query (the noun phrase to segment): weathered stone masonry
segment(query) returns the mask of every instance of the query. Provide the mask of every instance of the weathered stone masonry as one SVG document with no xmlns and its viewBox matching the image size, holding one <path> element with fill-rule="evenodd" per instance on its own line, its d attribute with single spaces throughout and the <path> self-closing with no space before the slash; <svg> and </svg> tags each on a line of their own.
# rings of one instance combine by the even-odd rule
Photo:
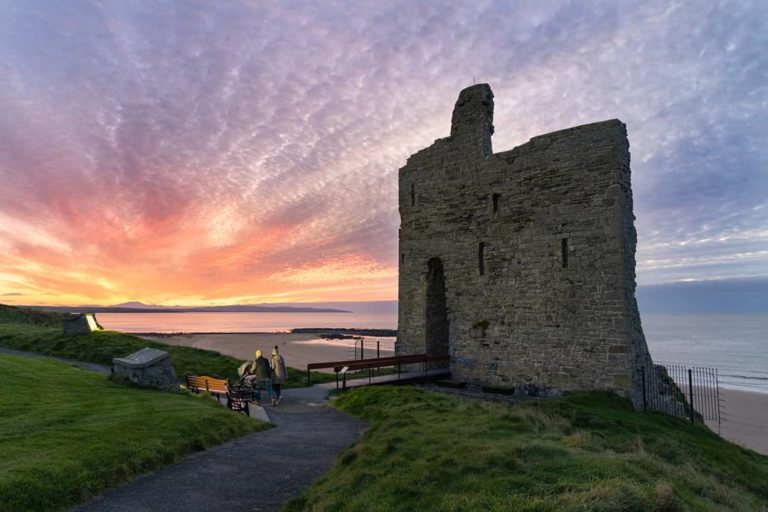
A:
<svg viewBox="0 0 768 512">
<path fill-rule="evenodd" d="M 412 155 L 399 173 L 400 243 L 398 354 L 425 352 L 449 355 L 453 379 L 496 388 L 515 388 L 516 392 L 548 392 L 560 390 L 607 389 L 631 397 L 637 407 L 642 401 L 639 366 L 651 364 L 635 299 L 635 233 L 630 182 L 629 146 L 623 122 L 612 120 L 576 127 L 533 138 L 527 143 L 504 153 L 492 153 L 493 95 L 489 86 L 483 83 L 462 90 L 453 113 L 451 135 Z"/>
</svg>

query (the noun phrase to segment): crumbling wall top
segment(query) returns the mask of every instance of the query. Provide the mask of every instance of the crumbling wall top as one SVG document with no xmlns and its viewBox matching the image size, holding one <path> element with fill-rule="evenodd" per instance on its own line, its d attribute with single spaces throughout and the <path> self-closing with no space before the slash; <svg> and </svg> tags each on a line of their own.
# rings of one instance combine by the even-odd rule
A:
<svg viewBox="0 0 768 512">
<path fill-rule="evenodd" d="M 451 130 L 451 138 L 455 145 L 463 145 L 467 151 L 478 152 L 484 157 L 488 157 L 492 154 L 491 137 L 494 133 L 493 120 L 493 92 L 488 84 L 477 84 L 462 90 L 453 110 Z"/>
</svg>

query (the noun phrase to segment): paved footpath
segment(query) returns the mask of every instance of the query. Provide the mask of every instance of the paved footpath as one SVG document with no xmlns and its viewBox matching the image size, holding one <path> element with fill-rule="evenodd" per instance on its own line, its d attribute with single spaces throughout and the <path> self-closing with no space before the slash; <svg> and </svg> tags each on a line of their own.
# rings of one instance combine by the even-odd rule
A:
<svg viewBox="0 0 768 512">
<path fill-rule="evenodd" d="M 284 390 L 282 403 L 277 407 L 266 406 L 265 410 L 276 427 L 270 430 L 249 435 L 208 450 L 191 455 L 180 463 L 138 478 L 125 486 L 106 493 L 77 510 L 83 512 L 107 511 L 112 512 L 215 511 L 280 511 L 287 501 L 297 496 L 332 467 L 338 452 L 358 439 L 367 427 L 363 421 L 336 411 L 327 405 L 327 389 L 316 386 L 311 388 Z"/>
<path fill-rule="evenodd" d="M 110 367 L 93 363 L 72 360 L 60 357 L 48 356 L 38 353 L 16 350 L 3 347 L 0 347 L 0 354 L 5 354 L 41 358 L 54 359 L 65 363 L 74 366 L 87 370 L 107 375 L 111 373 Z"/>
</svg>

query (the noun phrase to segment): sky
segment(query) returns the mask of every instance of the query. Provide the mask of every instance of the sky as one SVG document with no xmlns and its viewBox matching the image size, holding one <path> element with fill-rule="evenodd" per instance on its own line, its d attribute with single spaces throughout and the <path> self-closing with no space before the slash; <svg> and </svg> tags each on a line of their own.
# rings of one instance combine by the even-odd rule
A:
<svg viewBox="0 0 768 512">
<path fill-rule="evenodd" d="M 3 0 L 0 6 L 0 302 L 11 304 L 112 304 L 134 299 L 157 304 L 207 304 L 384 300 L 397 298 L 397 172 L 410 154 L 449 134 L 451 111 L 461 88 L 489 82 L 495 94 L 494 151 L 508 150 L 539 134 L 616 117 L 626 122 L 631 146 L 636 225 L 638 230 L 637 277 L 639 285 L 768 277 L 768 2 L 551 1 L 254 1 L 250 2 L 154 1 Z"/>
</svg>

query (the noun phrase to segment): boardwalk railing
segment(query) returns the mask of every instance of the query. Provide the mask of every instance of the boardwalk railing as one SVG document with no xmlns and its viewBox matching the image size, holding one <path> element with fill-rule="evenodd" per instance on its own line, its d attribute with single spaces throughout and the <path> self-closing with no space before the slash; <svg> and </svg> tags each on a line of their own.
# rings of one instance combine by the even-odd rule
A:
<svg viewBox="0 0 768 512">
<path fill-rule="evenodd" d="M 696 419 L 713 421 L 720 425 L 720 404 L 719 381 L 718 373 L 716 368 L 693 367 L 677 364 L 656 364 L 640 368 L 642 382 L 643 404 L 644 410 L 655 410 L 689 420 L 693 423 Z"/>
<path fill-rule="evenodd" d="M 448 361 L 448 357 L 436 356 L 424 354 L 407 355 L 359 360 L 351 360 L 309 363 L 307 366 L 307 385 L 309 385 L 311 380 L 311 370 L 324 369 L 333 368 L 338 382 L 339 373 L 346 368 L 344 375 L 346 371 L 369 370 L 369 381 L 371 378 L 371 373 L 374 368 L 389 367 L 397 367 L 399 377 L 403 365 L 419 364 L 423 364 L 425 374 L 428 368 L 428 363 L 443 363 Z"/>
</svg>

